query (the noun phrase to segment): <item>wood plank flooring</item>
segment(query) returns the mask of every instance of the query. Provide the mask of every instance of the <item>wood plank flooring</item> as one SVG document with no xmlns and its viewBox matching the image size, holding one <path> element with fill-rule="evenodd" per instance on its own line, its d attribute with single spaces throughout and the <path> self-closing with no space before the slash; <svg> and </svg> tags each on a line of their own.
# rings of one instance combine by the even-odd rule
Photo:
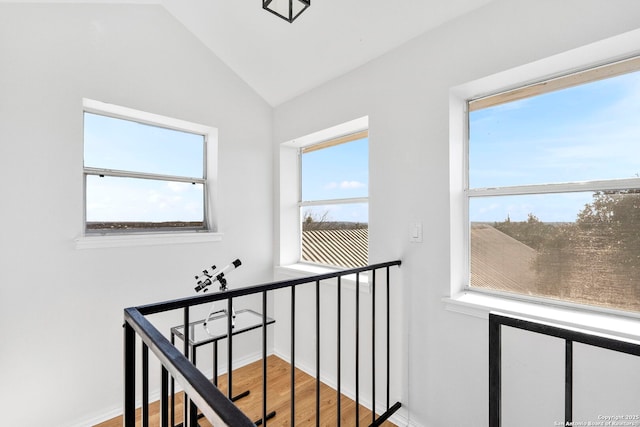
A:
<svg viewBox="0 0 640 427">
<path fill-rule="evenodd" d="M 267 392 L 268 412 L 276 411 L 276 416 L 266 422 L 267 427 L 291 427 L 290 365 L 276 356 L 269 356 L 267 360 L 267 372 L 269 388 Z M 250 390 L 250 394 L 235 403 L 251 420 L 259 420 L 262 416 L 262 362 L 261 360 L 233 371 L 233 391 L 235 395 L 246 390 Z M 316 425 L 316 379 L 296 368 L 295 395 L 296 399 L 294 427 L 312 427 Z M 321 382 L 320 392 L 321 427 L 337 426 L 337 392 Z M 341 426 L 356 426 L 356 403 L 345 396 L 341 396 Z M 155 402 L 150 405 L 150 426 L 159 426 L 159 403 Z M 361 406 L 359 412 L 360 425 L 367 426 L 372 422 L 371 411 Z M 93 427 L 122 427 L 122 417 L 116 417 Z M 176 423 L 182 422 L 182 392 L 176 396 Z M 227 385 L 226 374 L 219 377 L 220 390 L 226 393 Z M 212 427 L 206 419 L 200 419 L 200 427 Z M 381 425 L 387 427 L 395 427 L 393 423 L 387 421 Z M 140 415 L 138 409 L 136 425 L 140 425 L 139 419 Z"/>
</svg>

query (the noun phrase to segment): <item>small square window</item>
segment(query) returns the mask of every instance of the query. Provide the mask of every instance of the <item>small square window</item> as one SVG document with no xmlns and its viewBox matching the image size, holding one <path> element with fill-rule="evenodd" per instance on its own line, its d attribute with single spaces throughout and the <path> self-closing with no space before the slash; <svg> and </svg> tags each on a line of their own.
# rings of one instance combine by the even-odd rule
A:
<svg viewBox="0 0 640 427">
<path fill-rule="evenodd" d="M 302 261 L 349 268 L 361 267 L 368 264 L 368 133 L 364 131 L 350 136 L 330 140 L 301 149 L 301 194 L 299 203 L 302 233 L 301 256 Z"/>
<path fill-rule="evenodd" d="M 84 119 L 85 234 L 128 232 L 193 231 L 211 231 L 208 193 L 208 182 L 207 145 L 212 128 L 124 108 L 86 100 Z"/>
</svg>

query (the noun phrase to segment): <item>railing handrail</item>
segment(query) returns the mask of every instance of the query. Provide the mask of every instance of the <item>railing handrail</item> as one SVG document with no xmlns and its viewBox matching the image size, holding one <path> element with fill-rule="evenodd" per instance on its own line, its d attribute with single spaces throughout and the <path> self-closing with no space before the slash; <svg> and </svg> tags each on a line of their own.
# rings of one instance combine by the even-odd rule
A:
<svg viewBox="0 0 640 427">
<path fill-rule="evenodd" d="M 255 427 L 254 423 L 248 418 L 216 387 L 165 337 L 135 308 L 127 308 L 125 312 L 125 321 L 130 325 L 159 360 L 163 366 L 182 386 L 184 391 L 189 397 L 203 412 L 207 418 L 218 425 L 240 427 Z"/>
<path fill-rule="evenodd" d="M 222 292 L 192 296 L 159 303 L 154 303 L 135 307 L 138 311 L 144 315 L 153 314 L 205 303 L 218 301 L 270 291 L 320 281 L 388 267 L 401 265 L 401 260 L 372 264 L 367 266 L 337 271 L 294 279 L 288 279 L 279 281 L 227 290 Z"/>
<path fill-rule="evenodd" d="M 498 313 L 492 311 L 489 315 L 491 320 L 497 325 L 501 325 L 571 341 L 605 349 L 637 356 L 640 356 L 640 341 L 625 338 L 608 336 L 604 334 L 589 331 L 535 320 L 522 317 Z"/>
<path fill-rule="evenodd" d="M 561 339 L 565 341 L 565 422 L 561 425 L 573 425 L 573 346 L 574 342 L 608 350 L 640 357 L 640 342 L 635 340 L 608 336 L 588 331 L 506 314 L 490 312 L 489 317 L 489 427 L 500 427 L 502 406 L 501 398 L 502 390 L 501 382 L 502 376 L 502 366 L 501 350 L 502 346 L 501 327 L 505 326 Z"/>
<path fill-rule="evenodd" d="M 334 271 L 322 274 L 244 287 L 226 291 L 189 297 L 124 309 L 125 331 L 125 414 L 131 414 L 135 410 L 133 406 L 135 390 L 134 374 L 135 366 L 135 335 L 140 336 L 143 344 L 143 355 L 148 348 L 155 354 L 166 372 L 180 384 L 191 402 L 202 411 L 203 415 L 218 426 L 248 427 L 256 425 L 243 413 L 212 383 L 204 375 L 198 368 L 146 319 L 145 315 L 185 308 L 188 320 L 188 307 L 255 294 L 266 294 L 267 292 L 285 288 L 294 288 L 299 285 L 316 282 L 318 287 L 321 281 L 387 268 L 387 276 L 389 267 L 401 265 L 401 261 L 397 260 L 350 269 Z M 130 415 L 124 419 L 126 427 L 135 425 L 134 419 Z M 391 410 L 396 411 L 401 404 L 396 403 Z M 389 415 L 384 415 L 378 422 L 382 422 Z M 379 425 L 375 421 L 373 425 Z"/>
</svg>

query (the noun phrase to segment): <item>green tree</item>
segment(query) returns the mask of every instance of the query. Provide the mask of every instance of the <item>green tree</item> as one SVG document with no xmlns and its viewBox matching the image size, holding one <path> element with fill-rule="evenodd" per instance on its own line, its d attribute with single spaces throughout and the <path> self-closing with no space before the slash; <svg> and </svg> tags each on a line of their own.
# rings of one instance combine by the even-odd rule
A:
<svg viewBox="0 0 640 427">
<path fill-rule="evenodd" d="M 369 228 L 367 223 L 343 221 L 332 221 L 329 217 L 329 211 L 325 211 L 321 214 L 310 209 L 305 211 L 303 215 L 302 226 L 303 231 L 324 230 L 342 230 L 365 229 Z"/>
<path fill-rule="evenodd" d="M 591 203 L 586 205 L 578 215 L 577 224 L 580 230 L 581 245 L 584 249 L 598 250 L 600 254 L 598 261 L 602 264 L 607 264 L 608 273 L 620 283 L 631 288 L 636 296 L 640 301 L 640 189 L 595 192 Z"/>
<path fill-rule="evenodd" d="M 640 189 L 629 190 L 599 191 L 594 193 L 592 201 L 579 212 L 575 223 L 543 223 L 533 214 L 529 214 L 527 221 L 515 222 L 508 217 L 502 222 L 494 223 L 495 228 L 536 250 L 537 254 L 532 266 L 536 273 L 536 288 L 531 292 L 541 295 L 580 302 L 640 311 Z"/>
<path fill-rule="evenodd" d="M 543 223 L 534 213 L 529 213 L 526 221 L 512 221 L 509 217 L 503 222 L 494 223 L 495 228 L 535 250 L 538 254 L 531 267 L 536 273 L 536 289 L 531 289 L 534 293 L 545 296 L 561 298 L 567 295 L 567 285 L 572 274 L 575 258 L 570 246 L 573 240 L 574 228 L 572 224 L 563 224 Z"/>
<path fill-rule="evenodd" d="M 303 231 L 318 230 L 327 228 L 329 211 L 325 211 L 323 214 L 319 215 L 315 212 L 311 210 L 307 210 L 304 214 L 304 218 L 302 223 Z"/>
<path fill-rule="evenodd" d="M 494 227 L 500 231 L 534 249 L 538 250 L 542 248 L 546 242 L 553 234 L 552 226 L 541 222 L 533 213 L 529 213 L 526 221 L 519 222 L 515 221 L 511 221 L 510 217 L 507 217 L 504 222 L 498 222 L 494 223 Z"/>
</svg>

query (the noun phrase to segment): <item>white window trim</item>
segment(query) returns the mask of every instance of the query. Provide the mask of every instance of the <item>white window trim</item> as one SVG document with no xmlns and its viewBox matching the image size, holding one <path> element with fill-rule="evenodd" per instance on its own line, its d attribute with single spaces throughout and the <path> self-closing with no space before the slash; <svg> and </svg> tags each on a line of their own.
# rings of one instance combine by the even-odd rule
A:
<svg viewBox="0 0 640 427">
<path fill-rule="evenodd" d="M 639 54 L 640 29 L 547 58 L 455 87 L 450 90 L 450 166 L 450 211 L 451 215 L 450 240 L 450 296 L 443 299 L 446 309 L 450 311 L 487 319 L 490 311 L 500 311 L 515 315 L 523 315 L 572 327 L 578 327 L 623 338 L 640 339 L 640 314 L 626 312 L 609 309 L 514 295 L 468 288 L 469 266 L 469 237 L 467 195 L 465 191 L 468 169 L 466 152 L 468 143 L 467 100 L 480 98 L 494 93 L 505 92 L 512 89 L 573 72 L 628 58 Z M 606 187 L 607 183 L 603 182 L 601 186 Z"/>
<path fill-rule="evenodd" d="M 223 234 L 214 232 L 205 232 L 200 232 L 143 233 L 137 234 L 132 233 L 108 235 L 88 235 L 79 237 L 75 239 L 75 245 L 76 249 L 87 249 L 110 248 L 144 246 L 149 246 L 175 244 L 202 243 L 206 242 L 221 241 Z"/>
<path fill-rule="evenodd" d="M 301 149 L 329 140 L 361 132 L 369 129 L 369 118 L 365 116 L 335 126 L 284 142 L 280 144 L 280 157 L 279 210 L 280 214 L 279 233 L 279 260 L 276 272 L 296 276 L 302 272 L 306 274 L 322 274 L 340 269 L 327 266 L 317 265 L 301 261 L 301 251 L 300 244 L 301 240 L 300 199 L 301 192 L 300 183 L 300 158 L 299 153 Z M 362 283 L 366 280 L 366 275 L 362 274 L 360 279 Z M 325 204 L 330 201 L 318 201 Z"/>
<path fill-rule="evenodd" d="M 207 242 L 222 240 L 222 234 L 218 232 L 219 228 L 217 209 L 217 182 L 218 168 L 217 164 L 218 148 L 218 132 L 216 128 L 121 106 L 83 98 L 83 112 L 93 113 L 126 120 L 132 120 L 142 123 L 193 133 L 200 134 L 205 136 L 206 169 L 203 174 L 206 181 L 205 208 L 205 220 L 208 230 L 158 232 L 146 231 L 117 234 L 102 234 L 86 233 L 86 219 L 83 213 L 80 236 L 74 240 L 76 249 L 84 249 L 175 244 Z M 86 201 L 83 201 L 83 212 L 84 212 Z"/>
<path fill-rule="evenodd" d="M 522 316 L 544 322 L 552 322 L 566 327 L 584 329 L 588 331 L 624 339 L 640 340 L 640 319 L 632 316 L 625 316 L 616 311 L 603 309 L 591 310 L 581 306 L 568 303 L 562 304 L 546 304 L 540 301 L 519 300 L 511 297 L 502 297 L 495 294 L 467 291 L 450 298 L 443 298 L 444 305 L 448 311 L 487 320 L 489 313 L 493 311 L 516 316 Z"/>
</svg>

